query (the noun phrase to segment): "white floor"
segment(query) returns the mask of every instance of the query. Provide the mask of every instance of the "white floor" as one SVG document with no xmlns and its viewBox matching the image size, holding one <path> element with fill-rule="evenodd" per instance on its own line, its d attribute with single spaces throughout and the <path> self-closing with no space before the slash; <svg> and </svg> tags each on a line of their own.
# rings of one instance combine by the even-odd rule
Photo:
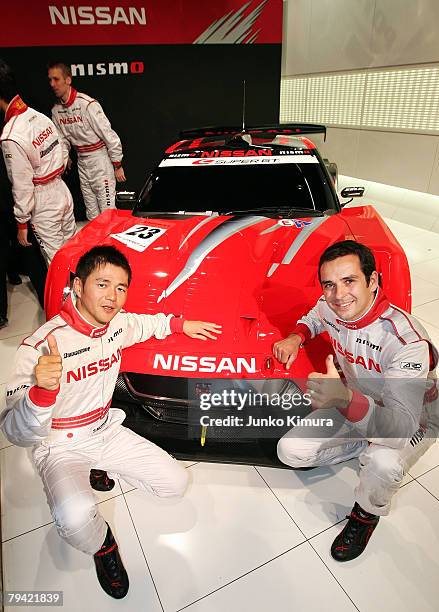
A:
<svg viewBox="0 0 439 612">
<path fill-rule="evenodd" d="M 109 494 L 97 496 L 101 511 L 113 526 L 132 582 L 128 596 L 122 601 L 111 600 L 97 585 L 92 559 L 64 544 L 55 531 L 40 483 L 29 460 L 29 450 L 12 446 L 0 438 L 4 590 L 63 590 L 65 611 L 111 610 L 172 612 L 185 609 L 191 612 L 344 611 L 376 612 L 433 611 L 439 610 L 439 443 L 434 446 L 413 469 L 395 499 L 391 516 L 382 520 L 363 556 L 348 564 L 336 564 L 329 555 L 329 547 L 351 507 L 357 467 L 355 459 L 337 467 L 301 472 L 263 468 L 206 464 L 187 464 L 192 481 L 183 501 L 158 500 L 121 483 Z M 439 347 L 439 235 L 390 220 L 390 226 L 407 251 L 413 276 L 414 312 L 422 321 Z M 12 290 L 9 326 L 0 331 L 0 377 L 2 401 L 14 351 L 23 337 L 43 320 L 36 303 L 27 286 L 23 285 Z"/>
</svg>

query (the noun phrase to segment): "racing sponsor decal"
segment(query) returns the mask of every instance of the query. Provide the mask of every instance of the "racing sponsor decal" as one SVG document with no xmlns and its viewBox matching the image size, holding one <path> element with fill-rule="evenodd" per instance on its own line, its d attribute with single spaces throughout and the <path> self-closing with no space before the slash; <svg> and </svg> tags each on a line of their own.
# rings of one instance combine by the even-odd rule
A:
<svg viewBox="0 0 439 612">
<path fill-rule="evenodd" d="M 340 333 L 340 328 L 336 326 L 333 322 L 329 320 L 325 317 L 323 317 L 323 321 L 329 326 L 333 328 L 337 333 Z"/>
<path fill-rule="evenodd" d="M 315 146 L 309 140 L 309 145 L 307 149 L 296 147 L 289 145 L 288 150 L 280 150 L 278 155 L 290 155 L 294 153 L 296 155 L 312 155 L 312 149 L 315 149 Z M 302 136 L 295 136 L 295 138 L 301 140 L 305 140 Z M 276 139 L 277 138 L 273 139 L 273 143 L 276 143 Z"/>
<path fill-rule="evenodd" d="M 209 143 L 203 138 L 199 138 L 190 142 L 188 139 L 177 142 L 167 148 L 165 152 L 169 158 L 224 157 L 250 157 L 273 156 L 273 149 L 259 147 L 251 149 L 234 149 L 227 150 L 214 148 L 210 149 L 205 148 Z M 313 155 L 310 149 L 305 149 L 297 147 L 289 146 L 288 150 L 282 150 L 276 151 L 276 155 L 282 156 L 289 155 L 297 155 L 302 156 Z M 185 151 L 179 152 L 175 152 L 178 148 L 187 149 L 194 149 L 197 151 L 189 152 Z M 201 153 L 198 149 L 203 146 Z M 254 130 L 249 130 L 253 133 Z"/>
<path fill-rule="evenodd" d="M 47 148 L 41 151 L 40 152 L 40 158 L 43 158 L 53 150 L 53 148 L 59 144 L 59 140 L 57 139 L 51 143 Z"/>
<path fill-rule="evenodd" d="M 370 371 L 374 369 L 377 373 L 382 373 L 380 363 L 374 361 L 371 357 L 359 355 L 356 355 L 352 352 L 342 347 L 342 345 L 334 338 L 330 335 L 330 340 L 334 348 L 337 353 L 345 358 L 349 363 L 362 366 L 366 370 Z"/>
<path fill-rule="evenodd" d="M 17 392 L 23 389 L 27 389 L 30 388 L 30 385 L 26 384 L 22 384 L 14 389 L 11 389 L 7 390 L 6 395 L 7 397 L 11 396 Z"/>
<path fill-rule="evenodd" d="M 420 427 L 415 433 L 410 440 L 410 444 L 414 447 L 424 439 L 426 432 L 424 428 Z"/>
<path fill-rule="evenodd" d="M 241 149 L 237 150 L 203 150 L 200 155 L 195 154 L 196 157 L 206 158 L 229 157 L 254 157 L 273 156 L 273 153 L 271 149 L 251 149 L 245 150 Z"/>
<path fill-rule="evenodd" d="M 215 228 L 206 236 L 194 250 L 188 259 L 183 269 L 157 299 L 157 303 L 167 297 L 189 278 L 194 274 L 203 261 L 211 251 L 225 241 L 225 240 L 246 228 L 266 220 L 265 216 L 253 216 L 239 218 L 231 218 Z"/>
<path fill-rule="evenodd" d="M 32 144 L 34 148 L 38 148 L 49 136 L 53 134 L 53 128 L 49 125 L 46 129 L 41 132 L 40 133 L 33 141 L 32 139 Z"/>
<path fill-rule="evenodd" d="M 357 337 L 356 339 L 356 343 L 365 345 L 372 349 L 372 350 L 376 350 L 380 352 L 382 351 L 382 347 L 369 341 L 369 340 L 361 338 L 362 337 Z M 339 331 L 341 330 L 336 330 Z"/>
<path fill-rule="evenodd" d="M 67 371 L 66 380 L 67 383 L 79 381 L 88 378 L 101 372 L 104 372 L 110 369 L 113 365 L 121 360 L 121 350 L 119 347 L 116 352 L 111 355 L 111 357 L 107 357 L 81 366 L 75 370 L 71 370 Z"/>
<path fill-rule="evenodd" d="M 154 355 L 153 369 L 165 371 L 199 372 L 210 373 L 230 373 L 234 374 L 247 372 L 248 373 L 256 373 L 256 357 L 230 357 L 179 355 L 169 354 L 165 355 L 158 353 Z"/>
<path fill-rule="evenodd" d="M 5 3 L 2 7 L 2 22 L 13 26 L 2 29 L 2 46 L 7 47 L 104 45 L 219 44 L 273 44 L 280 45 L 282 40 L 282 0 L 223 0 L 219 2 L 203 2 L 199 0 L 181 2 L 158 0 L 150 0 L 146 3 L 138 0 L 119 0 L 115 2 L 84 2 L 80 0 L 67 0 L 47 3 L 41 0 L 36 0 L 23 10 L 23 3 Z"/>
<path fill-rule="evenodd" d="M 43 252 L 47 252 L 47 250 L 39 234 L 36 230 L 35 226 L 31 222 L 31 227 L 37 241 L 40 247 Z"/>
<path fill-rule="evenodd" d="M 313 222 L 299 219 L 281 219 L 273 225 L 260 233 L 260 235 L 264 235 L 275 231 L 281 227 L 294 227 L 297 229 L 302 229 L 306 226 L 311 224 Z"/>
<path fill-rule="evenodd" d="M 422 369 L 422 363 L 408 362 L 400 362 L 400 369 L 406 370 L 421 371 Z"/>
<path fill-rule="evenodd" d="M 74 116 L 61 117 L 59 121 L 60 124 L 64 125 L 77 123 L 81 122 L 82 124 L 83 120 L 81 115 L 72 115 Z M 68 111 L 59 111 L 62 113 L 66 113 Z"/>
<path fill-rule="evenodd" d="M 48 5 L 50 20 L 52 25 L 113 25 L 121 24 L 128 25 L 146 25 L 147 21 L 145 7 L 138 8 L 131 6 L 127 7 L 119 6 L 114 7 L 104 6 L 75 6 L 71 4 L 58 7 L 53 5 Z"/>
<path fill-rule="evenodd" d="M 82 348 L 72 352 L 65 352 L 63 356 L 64 359 L 71 357 L 76 356 L 85 352 L 86 352 L 90 351 L 90 347 L 86 347 Z"/>
<path fill-rule="evenodd" d="M 111 198 L 109 180 L 106 178 L 105 177 L 104 182 L 105 201 L 107 207 L 110 207 L 112 202 L 111 203 Z"/>
<path fill-rule="evenodd" d="M 137 224 L 118 234 L 111 234 L 111 237 L 121 242 L 127 246 L 139 252 L 143 252 L 147 248 L 161 236 L 166 232 L 165 228 L 148 225 L 143 225 Z"/>
<path fill-rule="evenodd" d="M 277 222 L 281 226 L 294 226 L 298 229 L 302 229 L 308 225 L 311 225 L 311 221 L 302 220 L 298 219 L 282 219 Z"/>
<path fill-rule="evenodd" d="M 296 254 L 313 232 L 323 223 L 327 220 L 327 217 L 323 217 L 315 219 L 303 226 L 301 232 L 296 235 L 292 243 L 280 264 L 276 263 L 272 264 L 267 274 L 268 277 L 271 277 L 280 265 L 286 265 L 290 264 Z"/>
<path fill-rule="evenodd" d="M 92 429 L 92 433 L 95 433 L 100 430 L 105 426 L 107 422 L 109 417 L 109 413 L 107 411 L 107 414 L 103 422 L 98 426 Z"/>
<path fill-rule="evenodd" d="M 114 332 L 111 336 L 107 338 L 107 342 L 113 342 L 115 338 L 121 334 L 123 330 L 124 329 L 120 328 Z"/>
<path fill-rule="evenodd" d="M 81 64 L 83 63 L 72 63 L 71 65 L 72 77 L 95 76 L 103 76 L 108 75 L 112 76 L 116 75 L 141 74 L 144 72 L 144 63 L 141 61 L 121 61 L 117 62 L 104 62 Z"/>
<path fill-rule="evenodd" d="M 319 164 L 318 160 L 313 156 L 305 156 L 293 154 L 286 156 L 278 156 L 278 155 L 254 157 L 214 157 L 184 158 L 167 158 L 160 163 L 160 167 L 183 166 L 204 166 L 223 165 L 274 164 L 288 164 L 297 163 L 301 164 L 306 163 Z"/>
</svg>

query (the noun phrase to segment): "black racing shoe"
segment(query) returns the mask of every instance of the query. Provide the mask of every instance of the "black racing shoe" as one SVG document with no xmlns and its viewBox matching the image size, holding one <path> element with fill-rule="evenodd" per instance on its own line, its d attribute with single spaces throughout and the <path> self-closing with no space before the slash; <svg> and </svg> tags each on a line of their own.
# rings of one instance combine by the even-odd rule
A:
<svg viewBox="0 0 439 612">
<path fill-rule="evenodd" d="M 118 550 L 118 546 L 116 542 L 109 526 L 108 525 L 107 534 L 104 543 L 99 551 L 94 554 L 94 559 L 98 580 L 101 586 L 106 593 L 113 598 L 120 599 L 126 596 L 129 588 L 129 580 Z"/>
<path fill-rule="evenodd" d="M 336 537 L 331 547 L 331 554 L 334 559 L 338 561 L 348 561 L 356 558 L 363 552 L 371 536 L 379 521 L 379 516 L 365 512 L 356 502 L 350 515 L 346 517 L 348 521 L 341 533 Z"/>
<path fill-rule="evenodd" d="M 115 481 L 109 477 L 106 471 L 102 470 L 90 469 L 90 484 L 92 488 L 98 491 L 105 492 L 111 491 L 115 485 Z"/>
</svg>

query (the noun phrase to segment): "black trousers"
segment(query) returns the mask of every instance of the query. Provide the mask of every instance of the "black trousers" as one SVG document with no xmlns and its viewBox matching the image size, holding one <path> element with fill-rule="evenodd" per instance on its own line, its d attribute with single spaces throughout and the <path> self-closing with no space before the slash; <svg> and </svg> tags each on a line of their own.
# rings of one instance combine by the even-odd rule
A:
<svg viewBox="0 0 439 612">
<path fill-rule="evenodd" d="M 13 275 L 18 274 L 24 274 L 28 275 L 38 298 L 41 308 L 44 308 L 44 290 L 47 273 L 47 266 L 36 239 L 31 229 L 28 230 L 28 240 L 32 243 L 32 247 L 22 247 L 17 240 L 17 227 L 13 215 L 8 212 L 0 212 L 0 317 L 7 317 L 7 292 L 6 279 L 8 271 Z"/>
</svg>

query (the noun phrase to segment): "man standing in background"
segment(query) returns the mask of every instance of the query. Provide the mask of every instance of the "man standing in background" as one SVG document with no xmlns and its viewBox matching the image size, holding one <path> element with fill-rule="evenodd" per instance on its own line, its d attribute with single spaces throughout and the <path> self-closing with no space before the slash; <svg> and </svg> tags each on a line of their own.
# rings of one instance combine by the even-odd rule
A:
<svg viewBox="0 0 439 612">
<path fill-rule="evenodd" d="M 66 164 L 71 144 L 75 148 L 78 155 L 78 167 L 81 189 L 86 209 L 87 218 L 91 220 L 105 210 L 115 207 L 115 183 L 126 181 L 122 163 L 122 147 L 120 139 L 111 126 L 99 102 L 87 95 L 76 91 L 72 86 L 72 75 L 70 66 L 60 62 L 55 62 L 48 65 L 48 76 L 50 85 L 58 100 L 52 110 L 52 118 L 61 136 Z"/>
<path fill-rule="evenodd" d="M 48 117 L 27 106 L 18 94 L 14 76 L 10 68 L 4 61 L 0 60 L 0 110 L 5 113 L 5 124 L 0 140 L 8 176 L 12 186 L 14 201 L 14 214 L 18 224 L 18 240 L 21 245 L 28 247 L 33 246 L 28 238 L 28 222 L 31 222 L 32 229 L 44 254 L 49 262 L 60 247 L 76 233 L 72 195 L 60 177 L 64 171 L 63 154 L 56 127 Z"/>
</svg>

